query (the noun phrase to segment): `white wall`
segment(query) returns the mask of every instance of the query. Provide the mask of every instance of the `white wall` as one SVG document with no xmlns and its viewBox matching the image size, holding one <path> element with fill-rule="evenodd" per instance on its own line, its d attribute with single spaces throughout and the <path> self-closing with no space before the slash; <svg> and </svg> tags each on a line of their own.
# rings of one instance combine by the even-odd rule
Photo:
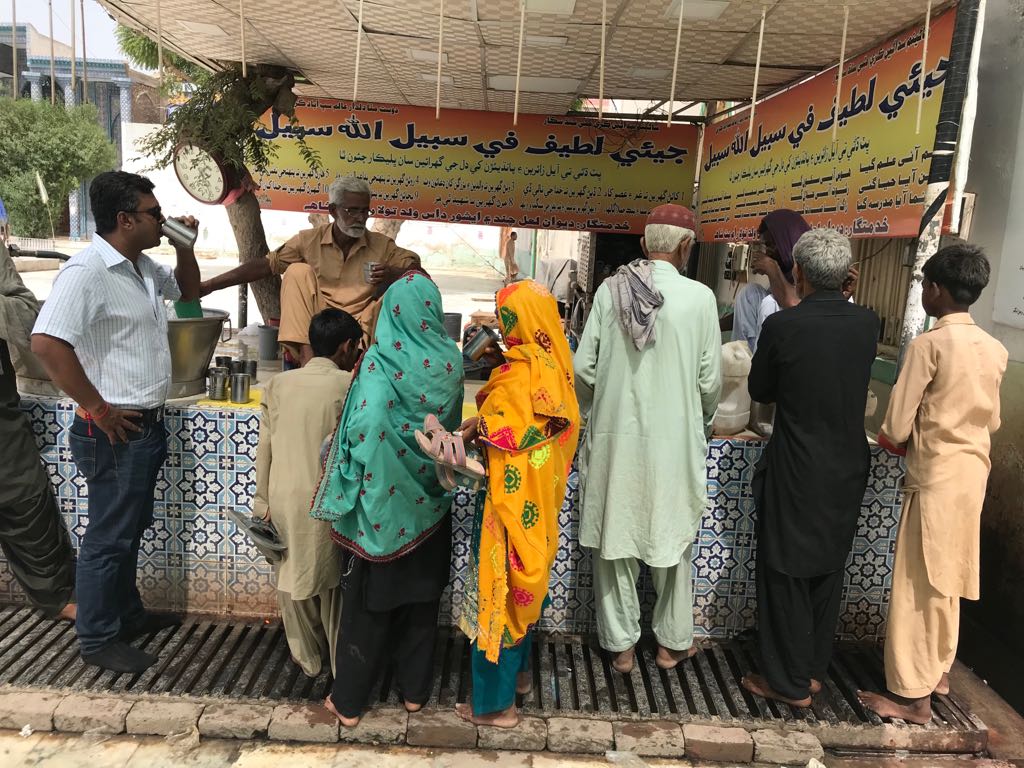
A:
<svg viewBox="0 0 1024 768">
<path fill-rule="evenodd" d="M 984 248 L 992 265 L 994 279 L 972 311 L 975 320 L 1008 348 L 1011 360 L 1024 361 L 1024 330 L 996 322 L 993 317 L 997 291 L 1011 284 L 1024 285 L 1024 176 L 1024 9 L 1020 0 L 988 0 L 979 77 L 979 98 L 967 187 L 967 191 L 976 193 L 977 197 L 970 240 Z"/>
</svg>

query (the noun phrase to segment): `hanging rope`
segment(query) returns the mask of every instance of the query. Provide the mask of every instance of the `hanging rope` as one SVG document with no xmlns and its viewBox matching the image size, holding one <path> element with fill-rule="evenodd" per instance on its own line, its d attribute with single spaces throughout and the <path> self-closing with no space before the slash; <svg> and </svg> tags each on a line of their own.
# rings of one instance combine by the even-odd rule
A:
<svg viewBox="0 0 1024 768">
<path fill-rule="evenodd" d="M 674 96 L 676 88 L 677 79 L 678 63 L 681 40 L 681 33 L 684 10 L 684 0 L 680 0 L 679 16 L 677 22 L 675 49 L 671 82 L 671 91 L 668 106 L 668 115 L 666 125 L 671 125 L 674 111 Z"/>
<path fill-rule="evenodd" d="M 927 0 L 922 55 L 918 80 L 919 99 L 916 120 L 916 126 L 915 133 L 919 134 L 921 126 L 923 104 L 925 96 L 924 91 L 924 86 L 925 76 L 927 69 L 927 60 L 929 40 L 932 0 Z"/>
<path fill-rule="evenodd" d="M 88 69 L 86 45 L 86 23 L 84 5 L 84 0 L 80 0 L 80 12 L 82 31 L 83 75 L 83 103 L 89 104 L 88 83 Z"/>
<path fill-rule="evenodd" d="M 841 90 L 845 60 L 849 12 L 849 7 L 844 4 L 844 17 L 841 46 L 837 75 L 837 85 L 832 127 L 832 139 L 835 143 L 837 136 L 838 118 L 838 114 L 841 97 Z"/>
<path fill-rule="evenodd" d="M 444 5 L 444 0 L 440 0 L 439 17 L 439 23 L 437 65 L 436 80 L 437 78 L 436 93 L 435 119 L 439 119 L 441 106 L 440 104 L 441 96 L 441 85 L 443 50 Z"/>
<path fill-rule="evenodd" d="M 748 142 L 750 139 L 753 131 L 756 108 L 758 83 L 763 44 L 763 39 L 766 16 L 766 8 L 762 6 L 757 52 L 751 102 L 750 116 L 748 130 Z"/>
<path fill-rule="evenodd" d="M 606 41 L 606 22 L 607 0 L 602 0 L 601 29 L 600 61 L 599 64 L 599 91 L 598 98 L 599 102 L 598 115 L 599 119 L 603 119 L 603 106 L 604 84 Z"/>
<path fill-rule="evenodd" d="M 242 75 L 243 79 L 247 78 L 247 66 L 246 43 L 246 26 L 244 6 L 244 0 L 239 0 L 240 35 L 241 51 L 241 61 Z"/>
<path fill-rule="evenodd" d="M 358 17 L 357 40 L 355 63 L 355 69 L 352 100 L 354 104 L 357 100 L 360 64 L 361 50 L 361 42 L 363 30 L 363 19 L 364 1 L 360 0 L 359 3 Z"/>
<path fill-rule="evenodd" d="M 517 125 L 519 104 L 520 86 L 522 55 L 526 9 L 525 0 L 521 0 L 521 8 L 516 73 L 514 102 L 513 125 Z"/>
</svg>

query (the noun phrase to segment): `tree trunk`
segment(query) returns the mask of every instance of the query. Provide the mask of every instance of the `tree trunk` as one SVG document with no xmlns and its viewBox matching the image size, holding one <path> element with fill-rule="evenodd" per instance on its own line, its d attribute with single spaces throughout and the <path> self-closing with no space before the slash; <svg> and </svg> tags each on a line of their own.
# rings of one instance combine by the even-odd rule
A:
<svg viewBox="0 0 1024 768">
<path fill-rule="evenodd" d="M 261 210 L 258 202 L 252 191 L 245 191 L 234 204 L 226 207 L 227 214 L 237 243 L 240 264 L 260 259 L 266 258 L 269 250 L 261 217 Z M 280 318 L 280 279 L 276 276 L 250 284 L 258 307 L 265 322 L 273 318 Z"/>
<path fill-rule="evenodd" d="M 380 218 L 376 218 L 373 223 L 372 230 L 385 235 L 392 239 L 395 239 L 404 221 L 403 219 Z"/>
</svg>

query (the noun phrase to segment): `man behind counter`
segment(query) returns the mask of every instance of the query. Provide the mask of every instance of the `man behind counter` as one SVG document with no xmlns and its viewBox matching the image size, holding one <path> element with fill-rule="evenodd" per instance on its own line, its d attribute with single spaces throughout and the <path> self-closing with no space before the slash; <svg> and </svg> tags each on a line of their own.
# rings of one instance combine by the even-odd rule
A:
<svg viewBox="0 0 1024 768">
<path fill-rule="evenodd" d="M 409 269 L 420 269 L 420 260 L 417 254 L 397 246 L 391 238 L 367 229 L 372 190 L 365 180 L 352 176 L 335 179 L 330 188 L 328 209 L 333 221 L 299 233 L 262 259 L 252 261 L 202 283 L 201 295 L 278 275 L 282 276 L 280 341 L 296 363 L 305 364 L 312 356 L 307 330 L 313 316 L 328 307 L 341 309 L 355 317 L 363 329 L 365 342 L 371 340 L 383 291 Z M 372 265 L 364 276 L 364 270 L 368 264 Z"/>
</svg>

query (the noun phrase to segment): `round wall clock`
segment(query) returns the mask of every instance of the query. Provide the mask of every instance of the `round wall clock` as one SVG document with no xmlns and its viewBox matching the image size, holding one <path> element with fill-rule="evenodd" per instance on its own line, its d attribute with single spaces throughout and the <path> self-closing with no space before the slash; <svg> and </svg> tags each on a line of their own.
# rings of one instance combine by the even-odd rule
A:
<svg viewBox="0 0 1024 768">
<path fill-rule="evenodd" d="M 208 204 L 218 204 L 223 201 L 229 191 L 228 186 L 228 177 L 224 167 L 213 155 L 201 147 L 191 144 L 183 144 L 176 149 L 173 163 L 176 174 L 185 191 L 200 202 Z"/>
</svg>

